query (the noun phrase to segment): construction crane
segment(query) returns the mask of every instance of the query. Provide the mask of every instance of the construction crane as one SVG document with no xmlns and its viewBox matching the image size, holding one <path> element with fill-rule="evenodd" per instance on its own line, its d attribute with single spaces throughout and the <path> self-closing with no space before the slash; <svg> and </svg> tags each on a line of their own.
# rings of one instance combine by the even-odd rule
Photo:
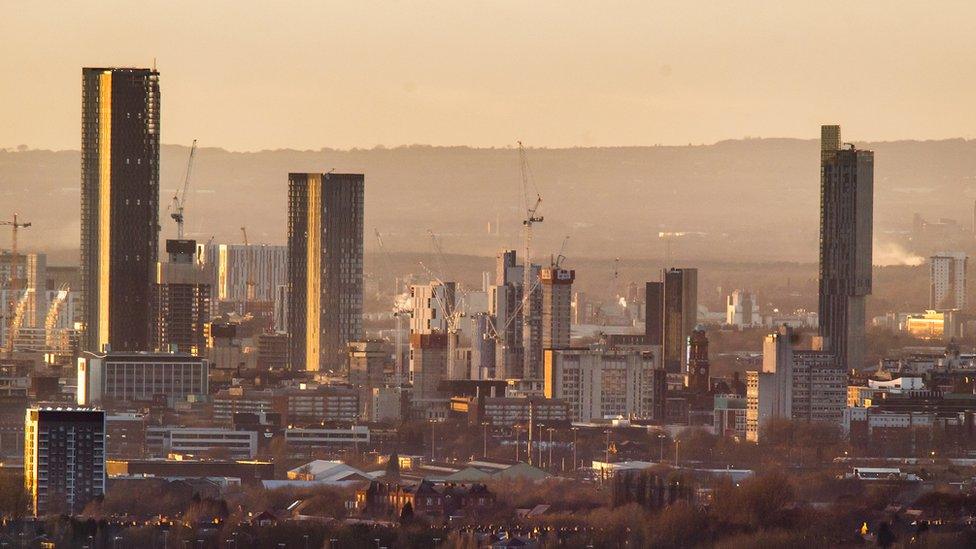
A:
<svg viewBox="0 0 976 549">
<path fill-rule="evenodd" d="M 525 209 L 525 216 L 523 220 L 524 238 L 523 279 L 523 297 L 522 301 L 523 321 L 523 377 L 532 377 L 532 366 L 535 352 L 532 346 L 532 329 L 533 323 L 531 301 L 531 295 L 534 289 L 531 278 L 532 271 L 531 254 L 532 229 L 534 224 L 543 222 L 543 216 L 537 214 L 543 198 L 530 180 L 528 164 L 522 141 L 518 141 L 518 150 L 523 198 Z M 534 204 L 530 197 L 530 185 L 535 195 Z"/>
<path fill-rule="evenodd" d="M 12 221 L 0 221 L 0 226 L 10 226 L 12 229 L 11 251 L 9 269 L 9 274 L 8 297 L 6 310 L 9 327 L 9 331 L 7 341 L 7 352 L 12 356 L 14 345 L 14 340 L 19 322 L 15 322 L 16 297 L 19 289 L 19 281 L 16 270 L 18 262 L 18 229 L 31 227 L 31 222 L 18 222 L 18 214 L 14 213 Z"/>
<path fill-rule="evenodd" d="M 255 283 L 253 279 L 253 255 L 251 253 L 245 225 L 240 228 L 243 235 L 245 250 L 245 255 L 246 275 L 245 282 L 246 288 L 242 306 L 241 314 L 244 315 L 247 313 L 247 303 L 255 298 Z"/>
<path fill-rule="evenodd" d="M 447 334 L 448 352 L 447 361 L 447 373 L 449 379 L 459 379 L 458 374 L 455 370 L 456 352 L 460 329 L 461 319 L 464 315 L 464 302 L 467 294 L 459 285 L 455 284 L 453 304 L 448 302 L 447 289 L 447 284 L 427 267 L 422 261 L 418 263 L 436 284 L 443 288 L 445 293 L 443 297 L 435 289 L 432 293 L 443 313 Z"/>
<path fill-rule="evenodd" d="M 566 255 L 563 255 L 570 237 L 567 234 L 564 238 L 559 250 L 551 261 L 551 266 L 555 269 L 559 269 L 562 261 L 566 259 Z"/>
<path fill-rule="evenodd" d="M 192 143 L 187 164 L 182 190 L 182 192 L 178 189 L 174 194 L 170 208 L 171 212 L 170 217 L 176 221 L 178 229 L 178 239 L 184 239 L 184 210 L 193 162 L 197 145 L 197 141 L 195 138 Z"/>
<path fill-rule="evenodd" d="M 404 376 L 404 355 L 403 348 L 404 344 L 402 323 L 404 318 L 408 318 L 412 312 L 412 306 L 409 296 L 405 299 L 401 299 L 399 278 L 395 278 L 393 297 L 393 315 L 395 322 L 394 344 L 395 348 L 395 382 L 397 387 L 401 387 Z M 386 248 L 380 232 L 374 228 L 374 233 L 379 247 L 385 259 L 387 272 L 392 272 L 393 262 L 389 252 Z"/>
</svg>

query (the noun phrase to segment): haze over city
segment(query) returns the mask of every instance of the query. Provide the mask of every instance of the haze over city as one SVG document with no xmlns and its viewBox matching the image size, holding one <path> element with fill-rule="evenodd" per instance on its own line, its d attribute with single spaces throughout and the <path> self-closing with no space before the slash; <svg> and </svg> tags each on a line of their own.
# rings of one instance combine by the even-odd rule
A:
<svg viewBox="0 0 976 549">
<path fill-rule="evenodd" d="M 777 3 L 742 0 L 724 3 L 192 2 L 4 5 L 0 20 L 0 222 L 0 548 L 258 548 L 829 547 L 976 547 L 976 291 L 969 259 L 976 251 L 976 122 L 973 5 L 966 3 L 853 2 Z"/>
</svg>

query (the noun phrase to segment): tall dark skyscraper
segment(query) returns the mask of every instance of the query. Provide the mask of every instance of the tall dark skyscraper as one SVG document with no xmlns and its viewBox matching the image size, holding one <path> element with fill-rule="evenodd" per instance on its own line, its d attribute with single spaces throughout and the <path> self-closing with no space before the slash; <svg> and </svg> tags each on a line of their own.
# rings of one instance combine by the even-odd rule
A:
<svg viewBox="0 0 976 549">
<path fill-rule="evenodd" d="M 647 282 L 645 290 L 645 345 L 661 345 L 663 334 L 663 316 L 664 282 Z"/>
<path fill-rule="evenodd" d="M 291 173 L 289 177 L 288 278 L 289 292 L 288 321 L 290 336 L 290 362 L 293 369 L 310 371 L 337 370 L 346 364 L 348 342 L 362 340 L 364 175 L 360 174 L 312 173 Z"/>
<path fill-rule="evenodd" d="M 872 284 L 873 198 L 873 152 L 855 149 L 851 144 L 846 149 L 842 143 L 839 126 L 822 126 L 821 149 L 821 206 L 819 295 L 819 328 L 824 347 L 836 355 L 839 367 L 846 369 L 862 366 L 865 341 L 865 297 L 871 293 Z"/>
<path fill-rule="evenodd" d="M 645 344 L 662 346 L 662 366 L 669 373 L 683 373 L 687 364 L 686 346 L 688 338 L 697 324 L 697 268 L 674 268 L 663 270 L 661 282 L 651 282 L 646 284 Z"/>
<path fill-rule="evenodd" d="M 87 350 L 99 350 L 108 343 L 115 350 L 150 350 L 150 294 L 158 253 L 159 139 L 160 106 L 159 75 L 155 70 L 127 68 L 83 68 L 82 127 L 81 252 L 82 313 L 85 325 L 82 347 Z"/>
</svg>

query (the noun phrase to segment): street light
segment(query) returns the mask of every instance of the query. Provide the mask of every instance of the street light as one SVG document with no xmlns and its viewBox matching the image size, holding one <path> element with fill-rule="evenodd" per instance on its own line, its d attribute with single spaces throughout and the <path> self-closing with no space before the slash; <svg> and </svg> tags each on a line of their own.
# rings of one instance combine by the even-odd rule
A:
<svg viewBox="0 0 976 549">
<path fill-rule="evenodd" d="M 570 428 L 573 432 L 573 470 L 577 470 L 578 466 L 577 453 L 577 436 L 579 428 L 574 426 Z"/>
<path fill-rule="evenodd" d="M 678 454 L 679 440 L 675 439 L 674 441 L 675 449 L 675 453 L 674 466 L 676 470 L 678 467 Z"/>
<path fill-rule="evenodd" d="M 660 452 L 659 462 L 663 463 L 663 448 L 664 440 L 668 437 L 664 434 L 660 432 L 657 436 L 659 440 Z"/>
<path fill-rule="evenodd" d="M 488 427 L 490 424 L 488 421 L 480 423 L 483 427 L 484 434 L 483 451 L 483 457 L 487 459 L 487 445 L 488 431 Z"/>
<path fill-rule="evenodd" d="M 550 426 L 547 430 L 549 434 L 549 447 L 548 464 L 551 471 L 553 468 L 553 460 L 552 462 L 553 454 L 553 433 L 555 429 Z"/>
</svg>

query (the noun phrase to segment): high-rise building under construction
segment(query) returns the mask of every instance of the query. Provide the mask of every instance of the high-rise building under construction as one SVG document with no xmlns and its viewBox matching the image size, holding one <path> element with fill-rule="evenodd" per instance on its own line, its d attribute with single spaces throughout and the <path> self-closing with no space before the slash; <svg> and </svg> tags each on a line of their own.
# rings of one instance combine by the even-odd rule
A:
<svg viewBox="0 0 976 549">
<path fill-rule="evenodd" d="M 83 292 L 82 313 L 85 329 L 82 345 L 85 350 L 100 350 L 108 344 L 115 350 L 146 350 L 150 348 L 150 293 L 158 255 L 159 137 L 160 107 L 159 74 L 153 69 L 127 68 L 84 68 L 82 73 L 81 230 L 81 283 Z"/>
</svg>

